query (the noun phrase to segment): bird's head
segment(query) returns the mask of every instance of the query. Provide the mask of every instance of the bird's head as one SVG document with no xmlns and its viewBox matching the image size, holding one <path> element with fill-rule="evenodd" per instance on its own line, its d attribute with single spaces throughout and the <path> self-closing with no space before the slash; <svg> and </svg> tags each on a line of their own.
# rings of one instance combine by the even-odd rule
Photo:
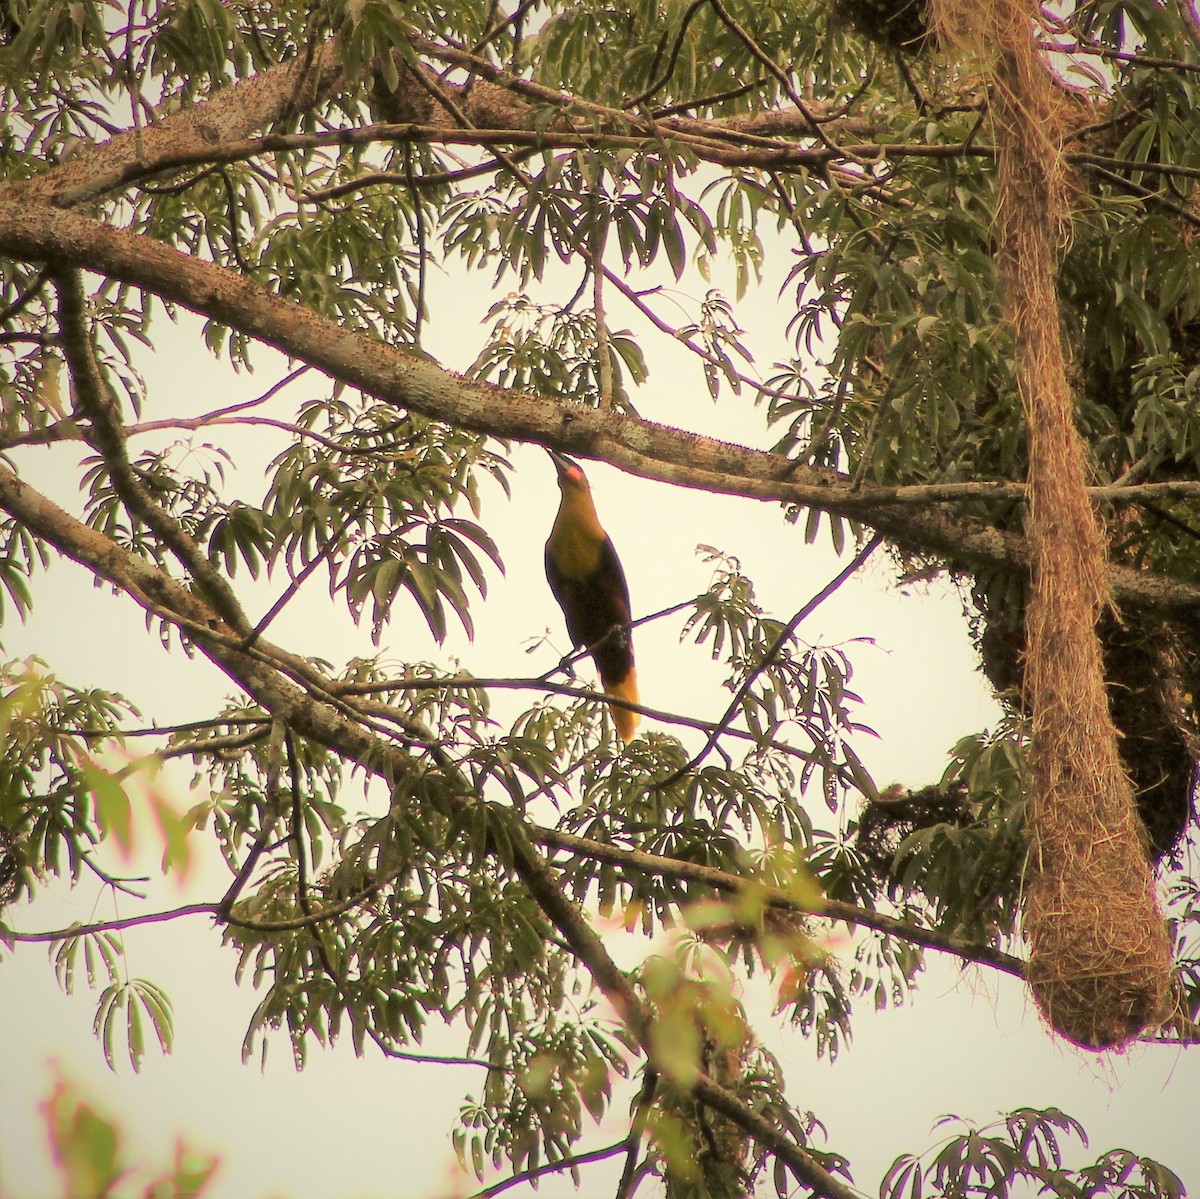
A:
<svg viewBox="0 0 1200 1199">
<path fill-rule="evenodd" d="M 546 449 L 554 464 L 557 472 L 559 486 L 565 493 L 569 490 L 578 491 L 589 491 L 590 487 L 587 479 L 581 467 L 573 460 L 553 450 Z"/>
</svg>

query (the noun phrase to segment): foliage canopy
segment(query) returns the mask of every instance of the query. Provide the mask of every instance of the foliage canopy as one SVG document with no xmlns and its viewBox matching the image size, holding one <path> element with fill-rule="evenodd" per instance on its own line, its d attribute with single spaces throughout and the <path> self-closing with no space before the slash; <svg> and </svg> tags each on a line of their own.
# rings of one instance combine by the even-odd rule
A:
<svg viewBox="0 0 1200 1199">
<path fill-rule="evenodd" d="M 243 1048 L 260 1055 L 278 1029 L 298 1059 L 344 1032 L 358 1051 L 410 1056 L 434 1019 L 462 1029 L 462 1052 L 488 1067 L 453 1136 L 465 1162 L 536 1172 L 572 1159 L 624 1076 L 637 1083 L 621 1194 L 659 1176 L 672 1199 L 748 1193 L 854 1195 L 849 1163 L 785 1097 L 781 1065 L 759 1043 L 730 979 L 765 970 L 798 1031 L 831 1056 L 847 1046 L 857 1005 L 906 1001 L 928 949 L 1022 976 L 1021 907 L 1030 770 L 1022 668 L 1031 553 L 1023 523 L 1028 444 L 996 251 L 995 76 L 941 50 L 923 7 L 859 1 L 456 4 L 13 0 L 0 21 L 0 612 L 28 614 L 50 562 L 69 558 L 145 613 L 181 681 L 198 655 L 233 680 L 228 705 L 166 728 L 116 692 L 78 687 L 32 660 L 7 664 L 0 699 L 0 940 L 50 943 L 60 983 L 100 989 L 96 1028 L 109 1063 L 172 1040 L 170 997 L 122 968 L 124 922 L 21 932 L 18 902 L 58 879 L 125 887 L 113 864 L 145 807 L 163 832 L 166 870 L 182 871 L 205 838 L 229 865 L 226 892 L 188 910 L 214 917 L 261 997 Z M 1062 96 L 1071 209 L 1056 286 L 1090 481 L 1106 535 L 1111 606 L 1098 624 L 1112 712 L 1174 938 L 1177 1011 L 1154 1039 L 1200 1040 L 1200 889 L 1189 873 L 1198 725 L 1200 602 L 1200 24 L 1189 4 L 1092 0 L 1031 13 L 1028 26 Z M 594 692 L 560 666 L 535 680 L 495 679 L 378 651 L 333 664 L 320 641 L 275 645 L 272 623 L 314 574 L 373 643 L 467 635 L 502 562 L 484 500 L 509 484 L 513 443 L 537 443 L 666 482 L 783 504 L 809 540 L 828 535 L 848 566 L 788 622 L 764 612 L 736 557 L 712 549 L 712 586 L 669 611 L 688 650 L 719 661 L 732 699 L 719 724 L 659 713 L 659 727 L 622 746 Z M 1007 718 L 957 745 L 942 777 L 915 793 L 877 788 L 854 750 L 862 725 L 847 651 L 802 642 L 799 619 L 884 544 L 906 573 L 950 573 L 968 596 L 982 662 Z M 955 1127 L 935 1156 L 899 1158 L 881 1193 L 1007 1193 L 1027 1178 L 1058 1196 L 1181 1194 L 1168 1168 L 1120 1149 L 1068 1170 L 1059 1147 L 1083 1131 L 1061 1111 L 1025 1109 L 993 1128 Z M 210 350 L 241 371 L 278 348 L 292 365 L 256 402 L 185 416 L 145 387 L 139 366 L 184 309 L 198 315 Z M 767 266 L 785 260 L 791 356 L 763 371 L 737 306 Z M 696 363 L 692 393 L 669 427 L 639 416 L 654 338 L 684 346 Z M 475 271 L 496 290 L 481 345 L 466 347 L 454 308 L 436 309 L 432 275 Z M 612 912 L 648 932 L 682 925 L 678 951 L 619 970 L 596 928 Z M 275 449 L 264 482 L 229 473 L 221 428 L 257 422 Z M 159 762 L 190 764 L 202 801 L 177 813 L 152 781 Z M 35 480 L 48 445 L 73 464 L 78 491 L 59 496 Z M 712 402 L 738 413 L 746 446 L 697 433 Z M 852 961 L 840 964 L 822 947 L 832 925 L 854 930 Z M 520 684 L 535 698 L 502 724 L 496 696 Z M 436 362 L 429 331 L 451 327 L 463 358 Z M 714 268 L 731 264 L 735 297 L 708 286 Z"/>
</svg>

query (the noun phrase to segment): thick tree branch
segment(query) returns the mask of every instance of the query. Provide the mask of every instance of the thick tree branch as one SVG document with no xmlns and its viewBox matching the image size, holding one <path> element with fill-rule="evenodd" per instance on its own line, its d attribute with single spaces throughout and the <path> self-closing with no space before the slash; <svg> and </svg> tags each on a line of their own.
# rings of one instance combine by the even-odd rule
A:
<svg viewBox="0 0 1200 1199">
<path fill-rule="evenodd" d="M 236 141 L 296 111 L 304 111 L 335 94 L 345 86 L 345 72 L 331 41 L 315 49 L 314 53 L 260 73 L 216 93 L 211 99 L 138 128 L 119 133 L 106 142 L 78 147 L 63 163 L 0 189 L 0 195 L 27 203 L 63 207 L 84 203 L 126 186 L 130 179 L 141 176 L 151 164 L 169 162 L 182 155 L 203 162 L 204 154 L 225 143 Z"/>
<path fill-rule="evenodd" d="M 481 57 L 413 34 L 413 48 L 435 60 L 468 69 L 474 77 L 470 86 L 437 81 L 437 86 L 463 111 L 471 128 L 459 131 L 439 106 L 431 104 L 409 69 L 402 71 L 399 104 L 418 118 L 412 121 L 321 135 L 279 135 L 247 141 L 251 134 L 297 112 L 309 110 L 347 89 L 347 78 L 332 40 L 308 55 L 237 82 L 207 100 L 143 126 L 116 134 L 105 142 L 78 147 L 65 162 L 0 189 L 0 197 L 63 208 L 87 204 L 144 179 L 189 166 L 228 162 L 278 149 L 325 144 L 358 144 L 407 138 L 434 142 L 455 140 L 477 145 L 508 138 L 511 145 L 532 137 L 537 145 L 592 144 L 596 128 L 629 129 L 630 115 L 510 75 Z M 768 113 L 758 117 L 740 114 L 725 121 L 676 117 L 654 122 L 641 116 L 634 122 L 646 131 L 631 137 L 631 145 L 669 138 L 687 139 L 698 151 L 707 145 L 716 162 L 728 155 L 740 161 L 741 152 L 712 138 L 742 142 L 755 137 L 780 139 L 763 152 L 801 164 L 807 161 L 789 141 L 811 131 L 811 123 L 797 113 Z M 586 128 L 545 130 L 540 135 L 534 106 L 548 103 L 592 115 Z M 862 135 L 870 128 L 863 123 L 845 122 L 847 133 Z"/>
</svg>

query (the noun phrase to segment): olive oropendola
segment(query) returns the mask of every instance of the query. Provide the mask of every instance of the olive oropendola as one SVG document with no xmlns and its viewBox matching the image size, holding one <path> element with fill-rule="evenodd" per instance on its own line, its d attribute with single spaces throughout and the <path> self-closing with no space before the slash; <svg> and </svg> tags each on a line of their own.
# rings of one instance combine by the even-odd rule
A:
<svg viewBox="0 0 1200 1199">
<path fill-rule="evenodd" d="M 591 654 L 606 694 L 633 703 L 639 702 L 630 627 L 631 619 L 629 593 L 624 573 L 612 543 L 600 523 L 585 474 L 575 461 L 548 449 L 557 471 L 561 497 L 559 509 L 545 548 L 545 564 L 548 583 L 565 616 L 568 633 L 574 646 Z M 626 708 L 609 705 L 620 737 L 627 742 L 633 737 L 640 715 Z"/>
</svg>

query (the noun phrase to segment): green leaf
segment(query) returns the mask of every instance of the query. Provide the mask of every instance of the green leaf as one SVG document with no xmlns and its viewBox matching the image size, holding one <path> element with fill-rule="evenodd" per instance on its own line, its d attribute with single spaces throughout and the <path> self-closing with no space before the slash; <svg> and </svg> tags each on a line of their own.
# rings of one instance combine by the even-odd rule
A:
<svg viewBox="0 0 1200 1199">
<path fill-rule="evenodd" d="M 60 1082 L 50 1100 L 43 1107 L 57 1163 L 63 1175 L 67 1195 L 102 1197 L 108 1195 L 122 1172 L 118 1133 L 115 1125 L 100 1115 L 89 1105 L 80 1101 L 64 1083 Z"/>
<path fill-rule="evenodd" d="M 116 777 L 89 757 L 81 757 L 77 767 L 85 789 L 93 798 L 97 823 L 103 834 L 113 836 L 121 850 L 127 855 L 133 850 L 132 806 L 128 795 Z"/>
</svg>

